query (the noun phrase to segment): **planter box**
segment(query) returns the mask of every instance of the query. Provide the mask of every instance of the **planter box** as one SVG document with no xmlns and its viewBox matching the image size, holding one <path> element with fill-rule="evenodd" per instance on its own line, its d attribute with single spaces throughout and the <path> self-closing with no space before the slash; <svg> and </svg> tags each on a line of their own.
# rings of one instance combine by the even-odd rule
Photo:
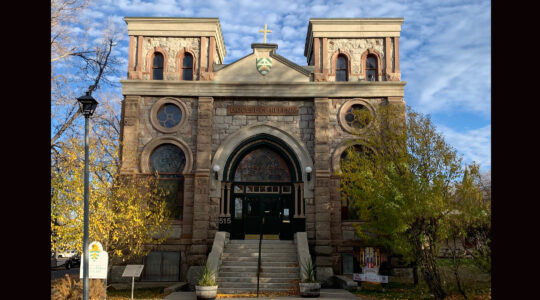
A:
<svg viewBox="0 0 540 300">
<path fill-rule="evenodd" d="M 319 297 L 320 295 L 320 287 L 321 287 L 320 283 L 304 283 L 300 282 L 299 285 L 300 291 L 300 295 L 303 297 Z"/>
<path fill-rule="evenodd" d="M 196 292 L 197 300 L 212 300 L 216 298 L 218 285 L 214 286 L 196 286 Z"/>
</svg>

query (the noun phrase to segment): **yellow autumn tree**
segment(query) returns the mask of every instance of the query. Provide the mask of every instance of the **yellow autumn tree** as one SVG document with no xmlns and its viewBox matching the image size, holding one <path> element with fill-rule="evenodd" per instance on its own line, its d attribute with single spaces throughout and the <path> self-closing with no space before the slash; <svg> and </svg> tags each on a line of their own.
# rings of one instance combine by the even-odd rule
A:
<svg viewBox="0 0 540 300">
<path fill-rule="evenodd" d="M 118 160 L 119 143 L 116 134 L 107 134 L 109 128 L 101 128 L 93 128 L 89 144 L 89 242 L 98 241 L 102 243 L 110 258 L 109 266 L 124 263 L 147 254 L 150 249 L 144 245 L 161 243 L 166 239 L 169 228 L 169 218 L 170 214 L 165 201 L 166 192 L 158 186 L 158 179 L 156 175 L 134 176 L 120 176 Z M 74 136 L 60 142 L 57 152 L 52 154 L 53 160 L 51 167 L 51 243 L 53 252 L 74 249 L 82 254 L 83 226 L 84 180 L 84 139 Z M 97 119 L 96 124 L 102 124 Z"/>
</svg>

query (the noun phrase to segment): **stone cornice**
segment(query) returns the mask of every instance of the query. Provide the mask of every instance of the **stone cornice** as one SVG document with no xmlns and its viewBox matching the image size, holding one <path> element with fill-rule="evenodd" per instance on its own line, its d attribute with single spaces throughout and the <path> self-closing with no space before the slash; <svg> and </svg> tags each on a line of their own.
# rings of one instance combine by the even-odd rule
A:
<svg viewBox="0 0 540 300">
<path fill-rule="evenodd" d="M 217 18 L 181 18 L 159 17 L 125 17 L 124 20 L 127 25 L 129 35 L 140 36 L 152 36 L 175 37 L 190 37 L 213 36 L 216 42 L 217 53 L 222 64 L 226 55 L 226 50 L 219 19 Z"/>
<path fill-rule="evenodd" d="M 190 96 L 199 97 L 203 96 L 216 97 L 278 97 L 282 98 L 323 97 L 329 98 L 342 97 L 403 97 L 406 82 L 400 81 L 367 82 L 363 81 L 359 82 L 255 82 L 250 83 L 242 82 L 226 82 L 222 83 L 213 81 L 182 81 L 160 80 L 120 80 L 122 87 L 122 94 L 126 96 L 132 95 L 143 96 Z"/>
<path fill-rule="evenodd" d="M 404 18 L 323 18 L 313 18 L 309 20 L 308 30 L 306 37 L 304 56 L 308 57 L 312 50 L 313 38 L 319 37 L 336 38 L 357 38 L 380 37 L 400 37 L 401 28 Z"/>
</svg>

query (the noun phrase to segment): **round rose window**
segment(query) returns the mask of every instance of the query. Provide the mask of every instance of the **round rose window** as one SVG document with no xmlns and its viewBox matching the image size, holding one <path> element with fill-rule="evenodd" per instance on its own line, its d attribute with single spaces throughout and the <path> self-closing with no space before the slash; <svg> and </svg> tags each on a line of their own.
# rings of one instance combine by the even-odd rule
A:
<svg viewBox="0 0 540 300">
<path fill-rule="evenodd" d="M 160 125 L 166 128 L 172 128 L 175 126 L 179 124 L 182 118 L 182 113 L 181 109 L 177 106 L 171 103 L 167 103 L 160 108 L 157 114 L 158 122 L 159 120 Z"/>
</svg>

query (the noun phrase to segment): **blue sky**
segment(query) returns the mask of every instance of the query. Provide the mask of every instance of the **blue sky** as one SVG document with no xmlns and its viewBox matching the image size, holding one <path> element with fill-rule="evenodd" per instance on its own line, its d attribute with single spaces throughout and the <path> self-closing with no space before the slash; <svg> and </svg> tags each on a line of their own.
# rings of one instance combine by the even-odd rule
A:
<svg viewBox="0 0 540 300">
<path fill-rule="evenodd" d="M 403 81 L 407 82 L 405 89 L 405 102 L 415 110 L 430 115 L 437 128 L 445 138 L 464 158 L 465 162 L 477 161 L 485 171 L 491 167 L 491 1 L 479 0 L 460 1 L 456 0 L 441 1 L 437 0 L 402 1 L 392 0 L 296 1 L 274 0 L 270 1 L 238 0 L 234 1 L 214 0 L 199 1 L 187 0 L 130 1 L 126 0 L 94 0 L 84 14 L 75 30 L 87 33 L 91 40 L 98 39 L 106 23 L 113 22 L 124 34 L 116 53 L 123 58 L 122 79 L 127 75 L 128 39 L 124 17 L 219 17 L 227 52 L 224 63 L 230 63 L 252 52 L 251 43 L 262 42 L 262 34 L 258 32 L 266 23 L 272 32 L 267 35 L 267 43 L 278 43 L 278 53 L 300 65 L 308 65 L 303 54 L 309 18 L 404 18 L 400 41 L 400 64 Z M 121 78 L 109 78 L 117 81 Z"/>
</svg>

